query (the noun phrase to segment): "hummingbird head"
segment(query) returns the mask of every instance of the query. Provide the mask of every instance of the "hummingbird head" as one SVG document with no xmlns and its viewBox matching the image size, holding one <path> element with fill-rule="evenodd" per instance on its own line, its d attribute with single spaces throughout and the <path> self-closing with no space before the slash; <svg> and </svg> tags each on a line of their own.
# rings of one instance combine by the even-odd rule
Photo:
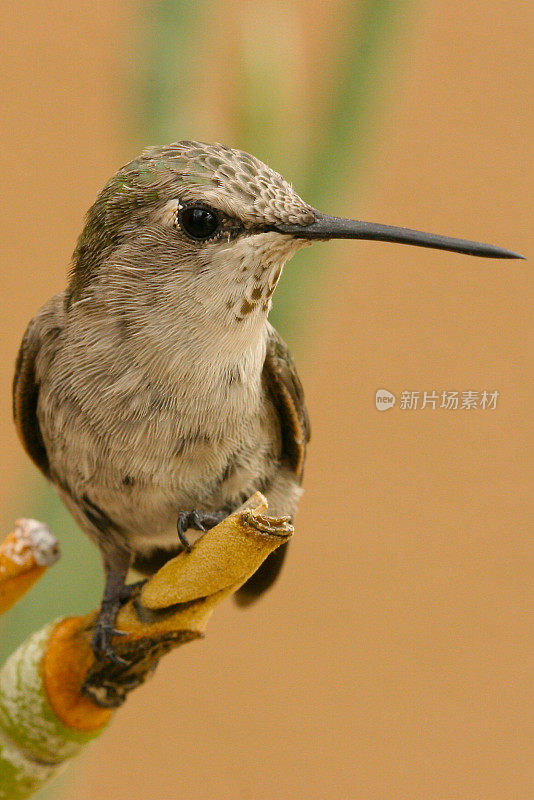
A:
<svg viewBox="0 0 534 800">
<path fill-rule="evenodd" d="M 69 297 L 74 303 L 95 292 L 122 310 L 143 308 L 162 312 L 171 306 L 184 324 L 201 317 L 206 331 L 216 326 L 243 330 L 246 339 L 251 326 L 262 326 L 284 264 L 299 248 L 316 240 L 343 238 L 377 239 L 497 258 L 521 258 L 518 254 L 493 246 L 384 225 L 336 218 L 319 212 L 302 200 L 284 178 L 250 154 L 218 144 L 184 141 L 149 149 L 117 172 L 100 193 L 88 216 L 74 254 Z"/>
<path fill-rule="evenodd" d="M 244 323 L 243 328 L 268 313 L 273 293 L 285 261 L 308 241 L 277 229 L 281 226 L 294 226 L 298 230 L 314 223 L 316 214 L 280 175 L 251 155 L 217 144 L 183 141 L 165 146 L 148 148 L 136 159 L 123 167 L 105 186 L 90 210 L 74 254 L 69 293 L 71 303 L 96 293 L 118 303 L 151 303 L 157 310 L 170 303 L 179 311 L 204 313 L 210 322 Z"/>
</svg>

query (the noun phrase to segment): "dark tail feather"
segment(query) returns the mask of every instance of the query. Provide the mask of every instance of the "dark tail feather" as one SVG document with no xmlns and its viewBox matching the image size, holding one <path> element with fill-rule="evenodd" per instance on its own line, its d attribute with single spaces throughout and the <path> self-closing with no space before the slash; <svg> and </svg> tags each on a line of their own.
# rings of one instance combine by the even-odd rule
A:
<svg viewBox="0 0 534 800">
<path fill-rule="evenodd" d="M 179 554 L 183 549 L 179 544 L 173 549 L 155 548 L 149 555 L 135 554 L 132 566 L 137 571 L 143 575 L 147 576 L 151 576 L 160 569 L 172 558 Z"/>
<path fill-rule="evenodd" d="M 261 565 L 259 568 L 237 592 L 235 596 L 237 604 L 242 607 L 246 607 L 256 600 L 261 594 L 271 586 L 278 576 L 288 549 L 288 541 L 273 551 Z"/>
</svg>

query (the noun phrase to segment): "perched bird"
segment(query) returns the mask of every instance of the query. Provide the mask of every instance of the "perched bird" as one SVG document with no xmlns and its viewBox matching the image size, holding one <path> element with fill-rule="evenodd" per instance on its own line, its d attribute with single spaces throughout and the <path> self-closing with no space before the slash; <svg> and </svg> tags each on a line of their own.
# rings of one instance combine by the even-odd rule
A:
<svg viewBox="0 0 534 800">
<path fill-rule="evenodd" d="M 30 322 L 21 345 L 14 383 L 14 416 L 25 450 L 53 485 L 82 528 L 101 550 L 105 574 L 105 588 L 92 646 L 98 656 L 117 660 L 112 644 L 115 615 L 129 591 L 124 582 L 131 565 L 148 575 L 182 548 L 190 547 L 191 530 L 207 530 L 236 508 L 257 489 L 266 494 L 272 514 L 294 516 L 298 503 L 309 427 L 302 389 L 288 349 L 268 320 L 272 298 L 286 260 L 311 241 L 341 238 L 377 239 L 497 258 L 518 258 L 517 254 L 492 246 L 404 229 L 327 216 L 306 204 L 280 175 L 251 155 L 221 145 L 184 141 L 150 149 L 118 171 L 96 198 L 74 252 L 68 289 L 50 299 Z M 245 599 L 255 597 L 274 580 L 285 552 L 279 548 L 242 590 Z"/>
</svg>

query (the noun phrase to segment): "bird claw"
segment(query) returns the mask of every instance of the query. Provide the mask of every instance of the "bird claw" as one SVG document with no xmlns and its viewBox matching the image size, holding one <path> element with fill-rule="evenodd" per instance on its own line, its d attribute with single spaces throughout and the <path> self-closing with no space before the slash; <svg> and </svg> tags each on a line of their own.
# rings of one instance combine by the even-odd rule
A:
<svg viewBox="0 0 534 800">
<path fill-rule="evenodd" d="M 190 515 L 188 512 L 180 512 L 178 516 L 177 525 L 177 531 L 180 542 L 186 551 L 189 552 L 192 547 L 185 534 L 185 532 L 190 526 L 188 522 Z"/>
<path fill-rule="evenodd" d="M 189 512 L 180 512 L 178 516 L 177 529 L 179 539 L 182 545 L 187 552 L 191 552 L 192 546 L 186 535 L 186 531 L 190 528 L 203 531 L 207 530 L 202 519 L 203 512 L 196 510 Z"/>
<path fill-rule="evenodd" d="M 110 625 L 102 624 L 97 622 L 91 642 L 91 646 L 93 650 L 94 654 L 97 659 L 104 659 L 121 666 L 129 666 L 130 662 L 118 656 L 112 644 L 112 638 L 116 636 L 127 636 L 126 632 L 117 630 Z"/>
<path fill-rule="evenodd" d="M 179 540 L 186 551 L 189 553 L 192 547 L 185 534 L 189 528 L 205 532 L 218 524 L 227 516 L 228 512 L 224 510 L 216 512 L 209 512 L 196 509 L 192 511 L 183 511 L 179 513 L 177 523 L 177 529 Z"/>
</svg>

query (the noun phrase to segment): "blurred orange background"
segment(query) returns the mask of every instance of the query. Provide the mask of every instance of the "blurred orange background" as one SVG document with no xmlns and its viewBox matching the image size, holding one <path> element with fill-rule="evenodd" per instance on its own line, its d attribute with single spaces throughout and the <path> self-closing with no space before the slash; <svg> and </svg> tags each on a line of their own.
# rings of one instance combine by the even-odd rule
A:
<svg viewBox="0 0 534 800">
<path fill-rule="evenodd" d="M 295 344 L 313 426 L 303 497 L 289 559 L 279 581 L 264 600 L 245 613 L 229 603 L 214 616 L 206 640 L 183 648 L 163 660 L 154 678 L 117 713 L 109 730 L 74 764 L 50 797 L 218 800 L 345 800 L 525 800 L 534 796 L 533 754 L 527 726 L 532 722 L 532 630 L 527 621 L 532 579 L 533 371 L 532 262 L 503 262 L 372 242 L 317 244 L 316 260 L 328 267 L 310 313 L 306 291 L 293 299 Z M 502 0 L 407 3 L 406 18 L 395 32 L 357 199 L 350 168 L 324 211 L 493 242 L 532 256 L 534 6 Z M 18 498 L 34 475 L 11 423 L 10 390 L 14 360 L 26 323 L 47 298 L 65 287 L 67 265 L 86 210 L 105 180 L 145 144 L 127 122 L 131 101 L 127 88 L 148 3 L 91 3 L 81 0 L 43 5 L 34 1 L 12 5 L 4 21 L 1 175 L 1 299 L 3 320 L 0 419 L 4 461 L 0 478 L 6 534 L 12 514 L 31 515 Z M 333 79 L 329 69 L 343 2 L 290 2 L 292 26 L 308 56 L 304 86 Z M 496 410 L 375 409 L 374 396 L 379 387 L 393 391 L 498 390 Z M 198 89 L 215 104 L 211 115 L 199 105 L 197 127 L 176 125 L 175 137 L 227 141 L 229 110 L 202 73 Z M 254 27 L 256 10 L 242 0 L 214 6 L 223 33 L 237 14 Z M 317 120 L 306 130 L 287 95 L 288 111 L 280 133 L 306 140 L 318 135 Z M 275 156 L 264 147 L 254 154 L 279 169 Z M 273 18 L 287 13 L 279 3 L 267 3 Z M 216 53 L 225 45 L 210 33 Z M 293 268 L 305 271 L 305 258 Z"/>
</svg>

